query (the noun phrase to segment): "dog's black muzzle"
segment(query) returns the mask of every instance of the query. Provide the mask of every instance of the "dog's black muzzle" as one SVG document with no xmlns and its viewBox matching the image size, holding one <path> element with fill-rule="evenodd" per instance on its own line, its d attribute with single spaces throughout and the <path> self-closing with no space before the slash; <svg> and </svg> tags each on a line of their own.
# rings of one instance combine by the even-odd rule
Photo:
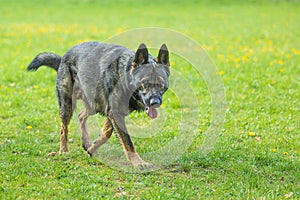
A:
<svg viewBox="0 0 300 200">
<path fill-rule="evenodd" d="M 162 103 L 161 98 L 160 98 L 157 96 L 153 96 L 152 98 L 151 96 L 149 103 L 150 107 L 156 108 L 160 107 L 160 106 Z"/>
</svg>

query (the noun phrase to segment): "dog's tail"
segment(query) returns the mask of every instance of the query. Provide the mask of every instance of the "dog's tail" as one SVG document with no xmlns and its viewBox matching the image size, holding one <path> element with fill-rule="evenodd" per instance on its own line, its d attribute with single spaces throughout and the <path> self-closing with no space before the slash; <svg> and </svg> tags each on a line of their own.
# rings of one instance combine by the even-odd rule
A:
<svg viewBox="0 0 300 200">
<path fill-rule="evenodd" d="M 49 67 L 57 71 L 59 67 L 62 57 L 58 55 L 53 53 L 45 52 L 46 53 L 41 53 L 37 55 L 29 65 L 27 68 L 28 71 L 35 71 L 39 69 L 39 67 L 44 65 Z"/>
</svg>

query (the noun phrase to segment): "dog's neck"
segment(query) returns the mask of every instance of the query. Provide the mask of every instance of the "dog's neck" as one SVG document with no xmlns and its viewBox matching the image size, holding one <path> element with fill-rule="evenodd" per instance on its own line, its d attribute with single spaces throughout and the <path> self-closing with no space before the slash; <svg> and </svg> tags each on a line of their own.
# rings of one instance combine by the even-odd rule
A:
<svg viewBox="0 0 300 200">
<path fill-rule="evenodd" d="M 142 101 L 138 91 L 135 91 L 132 95 L 130 99 L 129 106 L 129 110 L 132 111 L 134 110 L 141 111 L 145 109 L 145 106 Z"/>
</svg>

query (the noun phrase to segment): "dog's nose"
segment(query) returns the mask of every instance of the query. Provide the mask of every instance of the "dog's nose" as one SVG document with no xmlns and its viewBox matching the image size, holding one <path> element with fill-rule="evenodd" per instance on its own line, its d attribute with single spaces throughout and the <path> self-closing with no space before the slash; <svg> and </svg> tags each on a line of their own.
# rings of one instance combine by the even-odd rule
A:
<svg viewBox="0 0 300 200">
<path fill-rule="evenodd" d="M 151 98 L 150 101 L 150 105 L 151 107 L 155 107 L 156 108 L 160 106 L 161 102 L 159 98 Z"/>
</svg>

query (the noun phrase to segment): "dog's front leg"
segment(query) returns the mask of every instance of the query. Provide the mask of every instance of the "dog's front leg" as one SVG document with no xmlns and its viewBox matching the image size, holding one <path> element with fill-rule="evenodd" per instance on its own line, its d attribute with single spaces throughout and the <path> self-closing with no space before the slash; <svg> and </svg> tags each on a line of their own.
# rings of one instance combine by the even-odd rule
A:
<svg viewBox="0 0 300 200">
<path fill-rule="evenodd" d="M 101 146 L 108 141 L 109 137 L 110 138 L 113 131 L 113 128 L 111 123 L 109 119 L 107 118 L 106 117 L 104 124 L 104 128 L 103 126 L 102 132 L 99 136 L 93 143 L 89 149 L 87 151 L 91 156 L 94 155 L 99 148 Z"/>
<path fill-rule="evenodd" d="M 125 125 L 125 117 L 119 114 L 115 114 L 111 113 L 109 114 L 109 118 L 118 137 L 122 146 L 126 156 L 128 160 L 132 163 L 133 167 L 143 169 L 150 168 L 153 166 L 152 165 L 142 160 L 143 159 L 139 156 L 129 135 Z"/>
</svg>

